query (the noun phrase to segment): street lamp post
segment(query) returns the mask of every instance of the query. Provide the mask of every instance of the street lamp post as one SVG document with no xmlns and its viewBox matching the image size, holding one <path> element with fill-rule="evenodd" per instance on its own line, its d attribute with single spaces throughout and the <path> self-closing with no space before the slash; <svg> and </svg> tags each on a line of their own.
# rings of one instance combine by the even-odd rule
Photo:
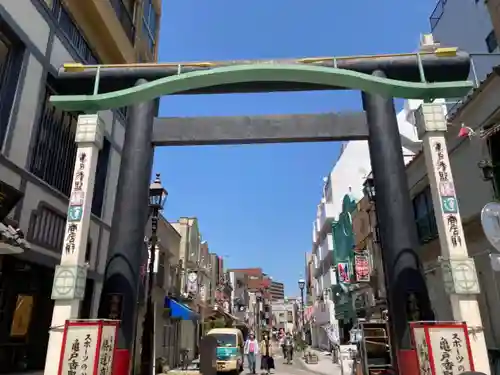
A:
<svg viewBox="0 0 500 375">
<path fill-rule="evenodd" d="M 303 279 L 299 279 L 298 284 L 300 290 L 301 296 L 301 308 L 302 332 L 302 338 L 305 342 L 305 309 L 304 296 L 305 280 Z"/>
<path fill-rule="evenodd" d="M 146 312 L 144 320 L 142 338 L 141 342 L 142 346 L 141 353 L 141 375 L 153 375 L 154 353 L 154 312 L 153 297 L 155 257 L 156 249 L 158 241 L 157 234 L 158 223 L 160 210 L 162 210 L 167 194 L 166 190 L 161 185 L 160 175 L 156 173 L 156 178 L 150 186 L 149 193 L 149 205 L 151 212 L 151 230 L 148 272 L 148 284 L 147 291 Z"/>
<path fill-rule="evenodd" d="M 370 178 L 367 178 L 363 184 L 363 188 L 364 196 L 365 194 L 368 198 L 370 202 L 374 203 L 375 199 L 375 193 L 376 195 L 374 182 L 373 178 L 369 177 Z"/>
<path fill-rule="evenodd" d="M 260 307 L 261 303 L 263 299 L 262 293 L 260 290 L 256 292 L 257 309 L 256 310 L 256 321 L 257 333 L 256 331 L 258 341 L 260 341 L 261 337 L 261 330 Z"/>
</svg>

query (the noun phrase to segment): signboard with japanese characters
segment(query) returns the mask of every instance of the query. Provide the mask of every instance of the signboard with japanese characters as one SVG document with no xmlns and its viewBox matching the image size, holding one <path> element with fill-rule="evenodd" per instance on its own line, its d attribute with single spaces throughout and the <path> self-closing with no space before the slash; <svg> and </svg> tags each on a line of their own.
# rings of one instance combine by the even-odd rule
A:
<svg viewBox="0 0 500 375">
<path fill-rule="evenodd" d="M 467 327 L 465 323 L 457 322 L 431 323 L 433 322 L 411 322 L 412 336 L 416 352 L 421 375 L 457 375 L 467 371 L 474 371 L 474 367 Z"/>
<path fill-rule="evenodd" d="M 102 326 L 101 341 L 100 350 L 99 354 L 99 358 L 98 371 L 96 375 L 112 375 L 112 366 L 114 354 L 116 334 L 116 326 L 108 326 Z"/>
<path fill-rule="evenodd" d="M 81 232 L 82 221 L 84 213 L 85 197 L 87 193 L 87 186 L 90 169 L 90 160 L 88 150 L 83 149 L 79 149 L 76 160 L 68 209 L 67 214 L 67 223 L 64 236 L 63 251 L 63 261 L 67 264 L 72 260 L 76 265 L 75 259 L 78 255 L 78 250 Z"/>
<path fill-rule="evenodd" d="M 370 266 L 370 260 L 368 254 L 365 253 L 359 254 L 354 255 L 354 263 L 356 282 L 369 282 L 370 280 L 371 267 Z"/>
<path fill-rule="evenodd" d="M 341 283 L 350 283 L 350 271 L 349 262 L 341 262 L 337 263 L 337 269 L 339 281 Z"/>
<path fill-rule="evenodd" d="M 67 321 L 64 329 L 58 375 L 111 375 L 117 331 L 118 321 L 110 321 L 101 320 L 97 321 Z"/>
<path fill-rule="evenodd" d="M 449 243 L 454 248 L 464 246 L 462 225 L 459 213 L 458 204 L 450 166 L 446 144 L 444 139 L 433 142 L 432 147 L 432 152 L 431 156 L 434 166 L 439 198 L 440 202 L 434 202 L 435 206 L 440 205 L 446 228 Z"/>
<path fill-rule="evenodd" d="M 426 339 L 425 334 L 425 329 L 421 327 L 416 327 L 412 329 L 414 344 L 417 356 L 417 360 L 419 368 L 419 373 L 422 375 L 432 375 L 431 366 L 430 368 L 429 350 Z"/>
</svg>

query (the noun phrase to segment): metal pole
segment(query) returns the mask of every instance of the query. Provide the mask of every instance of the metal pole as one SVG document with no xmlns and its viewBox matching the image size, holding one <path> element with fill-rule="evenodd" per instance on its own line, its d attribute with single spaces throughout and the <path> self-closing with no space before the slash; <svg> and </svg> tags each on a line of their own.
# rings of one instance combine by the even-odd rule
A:
<svg viewBox="0 0 500 375">
<path fill-rule="evenodd" d="M 391 333 L 393 337 L 392 344 L 393 361 L 397 372 L 397 354 L 399 349 L 410 349 L 408 302 L 412 295 L 418 300 L 420 320 L 434 320 L 427 289 L 419 258 L 417 254 L 418 243 L 411 202 L 406 176 L 398 125 L 392 98 L 373 94 L 362 93 L 363 108 L 366 112 L 369 129 L 369 146 L 376 194 L 375 198 L 379 223 L 381 244 L 383 251 L 384 271 L 387 277 L 387 297 L 390 314 Z M 374 71 L 373 76 L 384 77 L 384 71 Z"/>
<path fill-rule="evenodd" d="M 156 258 L 156 248 L 158 240 L 157 236 L 158 218 L 159 212 L 155 207 L 151 220 L 152 233 L 150 243 L 150 257 L 148 267 L 148 284 L 147 289 L 146 312 L 143 325 L 143 331 L 141 343 L 142 344 L 141 357 L 141 375 L 153 375 L 153 366 L 154 360 L 153 356 L 154 352 L 154 316 L 153 293 L 155 273 L 154 267 Z"/>
<path fill-rule="evenodd" d="M 302 338 L 304 342 L 305 340 L 305 309 L 304 294 L 304 290 L 305 289 L 301 288 L 301 310 L 302 328 Z"/>
<path fill-rule="evenodd" d="M 106 267 L 98 315 L 101 318 L 109 318 L 111 310 L 111 301 L 113 296 L 119 296 L 121 300 L 119 315 L 121 321 L 118 338 L 118 348 L 130 350 L 135 339 L 138 285 L 137 281 L 143 259 L 144 231 L 148 221 L 149 209 L 148 202 L 150 178 L 153 160 L 152 133 L 152 127 L 156 109 L 155 101 L 136 103 L 129 107 L 129 113 L 122 152 L 111 231 L 110 236 Z M 136 82 L 137 86 L 147 82 L 141 79 Z"/>
<path fill-rule="evenodd" d="M 78 117 L 75 141 L 78 145 L 75 162 L 71 193 L 62 248 L 60 265 L 56 266 L 54 281 L 54 285 L 57 285 L 64 274 L 70 274 L 76 276 L 75 285 L 81 284 L 86 285 L 87 269 L 85 265 L 85 255 L 90 226 L 92 202 L 99 150 L 102 148 L 103 136 L 105 125 L 98 114 L 86 114 Z M 67 319 L 77 319 L 79 315 L 80 303 L 85 294 L 84 289 L 80 291 L 72 286 L 70 293 L 58 294 L 58 287 L 53 289 L 52 297 L 54 304 L 48 343 L 44 374 L 51 375 L 57 373 L 59 361 L 53 359 L 61 352 L 63 343 L 63 328 Z"/>
</svg>

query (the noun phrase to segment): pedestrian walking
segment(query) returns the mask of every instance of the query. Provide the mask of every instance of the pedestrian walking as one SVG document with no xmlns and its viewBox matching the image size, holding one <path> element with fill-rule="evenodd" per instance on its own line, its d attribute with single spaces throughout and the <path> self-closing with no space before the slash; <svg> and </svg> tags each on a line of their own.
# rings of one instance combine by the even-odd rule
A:
<svg viewBox="0 0 500 375">
<path fill-rule="evenodd" d="M 251 333 L 246 341 L 244 345 L 244 353 L 247 357 L 249 367 L 249 371 L 253 374 L 257 373 L 256 372 L 256 357 L 259 351 L 259 347 L 258 342 L 255 338 L 254 334 L 252 333 Z"/>
<path fill-rule="evenodd" d="M 272 345 L 267 334 L 265 334 L 263 340 L 261 341 L 259 350 L 261 354 L 261 369 L 265 375 L 270 374 L 270 370 L 275 368 L 273 354 L 273 350 Z"/>
</svg>

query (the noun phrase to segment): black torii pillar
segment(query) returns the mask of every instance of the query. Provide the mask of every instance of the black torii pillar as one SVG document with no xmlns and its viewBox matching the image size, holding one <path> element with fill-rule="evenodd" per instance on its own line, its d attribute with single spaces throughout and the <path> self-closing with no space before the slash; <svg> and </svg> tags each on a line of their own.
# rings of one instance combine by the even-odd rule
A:
<svg viewBox="0 0 500 375">
<path fill-rule="evenodd" d="M 375 187 L 375 198 L 377 221 L 379 226 L 387 291 L 393 353 L 393 360 L 397 363 L 398 349 L 410 349 L 409 321 L 416 320 L 433 320 L 434 318 L 422 268 L 417 252 L 419 247 L 409 190 L 407 180 L 400 136 L 393 98 L 372 94 L 362 93 L 363 108 L 366 112 L 369 131 L 369 147 Z M 382 71 L 378 70 L 372 74 L 378 77 L 386 77 Z M 417 306 L 412 306 L 413 300 L 417 300 Z"/>
<path fill-rule="evenodd" d="M 154 149 L 152 143 L 153 122 L 156 110 L 155 100 L 136 104 L 129 107 L 129 113 L 121 157 L 121 161 L 117 186 L 108 253 L 98 316 L 107 319 L 112 318 L 121 320 L 118 338 L 118 348 L 131 350 L 135 339 L 138 292 L 138 281 L 140 277 L 140 269 L 144 259 L 144 252 L 147 251 L 144 239 L 149 213 L 149 185 L 153 163 Z M 147 83 L 144 79 L 139 79 L 135 85 Z"/>
</svg>

